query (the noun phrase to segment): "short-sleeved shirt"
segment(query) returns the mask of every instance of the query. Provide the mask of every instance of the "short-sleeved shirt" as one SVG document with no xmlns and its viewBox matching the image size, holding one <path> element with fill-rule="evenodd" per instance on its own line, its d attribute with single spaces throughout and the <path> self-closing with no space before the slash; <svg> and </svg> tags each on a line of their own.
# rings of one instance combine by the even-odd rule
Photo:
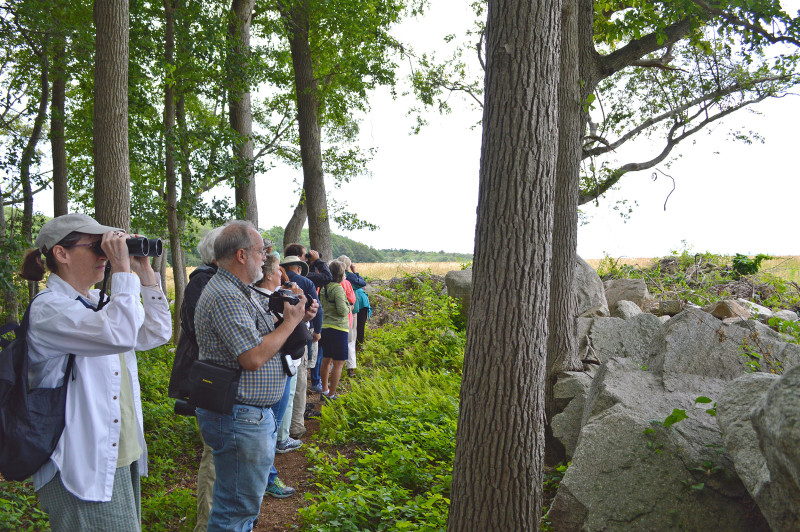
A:
<svg viewBox="0 0 800 532">
<path fill-rule="evenodd" d="M 237 356 L 261 344 L 264 336 L 275 329 L 272 317 L 252 295 L 252 291 L 237 277 L 220 266 L 199 298 L 195 312 L 195 326 L 199 350 L 199 360 L 206 360 L 235 369 L 240 367 Z M 279 357 L 275 356 L 255 371 L 242 370 L 235 402 L 260 407 L 268 407 L 279 401 L 282 397 L 286 381 L 286 377 Z"/>
</svg>

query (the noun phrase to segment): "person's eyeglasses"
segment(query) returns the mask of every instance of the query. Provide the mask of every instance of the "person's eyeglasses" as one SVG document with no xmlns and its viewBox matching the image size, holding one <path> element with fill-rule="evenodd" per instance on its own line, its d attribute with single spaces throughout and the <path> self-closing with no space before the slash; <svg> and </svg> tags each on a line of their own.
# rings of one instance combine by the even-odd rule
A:
<svg viewBox="0 0 800 532">
<path fill-rule="evenodd" d="M 99 245 L 100 241 L 94 241 L 96 242 L 79 244 L 74 244 L 69 248 L 80 247 L 86 247 L 93 248 L 93 250 Z"/>
</svg>

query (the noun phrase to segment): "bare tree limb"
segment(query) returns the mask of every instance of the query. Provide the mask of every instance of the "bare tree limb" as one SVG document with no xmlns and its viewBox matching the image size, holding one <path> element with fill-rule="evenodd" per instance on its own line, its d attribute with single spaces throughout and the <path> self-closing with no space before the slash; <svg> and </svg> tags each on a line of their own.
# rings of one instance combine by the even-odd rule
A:
<svg viewBox="0 0 800 532">
<path fill-rule="evenodd" d="M 658 123 L 685 112 L 695 106 L 706 103 L 705 110 L 712 104 L 709 100 L 713 100 L 766 83 L 777 81 L 785 81 L 789 79 L 789 75 L 783 76 L 771 76 L 754 80 L 746 84 L 736 83 L 724 88 L 702 95 L 679 106 L 656 116 L 652 117 L 626 133 L 613 143 L 605 142 L 605 146 L 584 150 L 582 158 L 597 156 L 613 151 L 642 132 Z M 756 99 L 748 101 L 745 105 L 762 101 L 768 94 L 760 96 Z M 601 140 L 598 136 L 592 140 Z"/>
</svg>

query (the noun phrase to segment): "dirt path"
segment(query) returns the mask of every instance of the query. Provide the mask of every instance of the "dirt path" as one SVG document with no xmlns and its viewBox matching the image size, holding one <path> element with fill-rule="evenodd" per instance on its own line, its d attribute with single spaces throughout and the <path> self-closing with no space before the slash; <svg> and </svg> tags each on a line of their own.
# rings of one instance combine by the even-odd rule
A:
<svg viewBox="0 0 800 532">
<path fill-rule="evenodd" d="M 311 474 L 308 469 L 308 462 L 304 450 L 305 445 L 317 431 L 319 427 L 319 421 L 312 419 L 304 421 L 307 431 L 303 436 L 304 446 L 297 450 L 282 454 L 276 454 L 275 465 L 280 479 L 288 486 L 294 487 L 298 493 L 286 499 L 279 499 L 269 496 L 265 496 L 261 508 L 257 525 L 253 530 L 257 532 L 276 532 L 293 530 L 299 523 L 299 516 L 297 510 L 307 504 L 304 495 L 314 489 Z M 319 394 L 308 395 L 309 401 L 319 399 Z"/>
</svg>

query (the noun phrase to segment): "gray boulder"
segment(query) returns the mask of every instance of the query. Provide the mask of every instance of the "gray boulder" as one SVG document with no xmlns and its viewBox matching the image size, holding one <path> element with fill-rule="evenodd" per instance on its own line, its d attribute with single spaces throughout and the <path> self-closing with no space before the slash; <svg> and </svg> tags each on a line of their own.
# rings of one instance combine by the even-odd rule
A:
<svg viewBox="0 0 800 532">
<path fill-rule="evenodd" d="M 743 298 L 737 298 L 733 300 L 744 308 L 750 311 L 752 315 L 763 321 L 767 320 L 773 316 L 773 311 L 770 309 Z"/>
<path fill-rule="evenodd" d="M 462 305 L 462 314 L 468 317 L 472 287 L 472 268 L 462 270 L 449 271 L 445 276 L 445 282 L 447 290 L 447 294 L 451 297 L 459 300 Z"/>
<path fill-rule="evenodd" d="M 611 316 L 616 318 L 627 319 L 642 313 L 641 308 L 633 302 L 625 300 L 621 300 L 617 302 L 612 311 Z"/>
<path fill-rule="evenodd" d="M 798 321 L 798 314 L 793 311 L 789 310 L 781 310 L 774 313 L 774 317 L 793 322 Z"/>
<path fill-rule="evenodd" d="M 585 330 L 584 336 L 579 338 L 579 346 L 592 356 L 601 363 L 612 357 L 619 357 L 630 358 L 643 367 L 648 367 L 663 349 L 664 338 L 663 334 L 664 326 L 657 316 L 647 313 L 641 313 L 626 320 L 618 318 L 596 318 L 585 322 L 580 319 L 578 329 L 579 333 Z"/>
<path fill-rule="evenodd" d="M 800 367 L 794 367 L 788 371 L 770 387 L 752 414 L 752 421 L 770 474 L 770 504 L 761 507 L 773 530 L 780 531 L 793 531 L 800 530 Z"/>
<path fill-rule="evenodd" d="M 734 300 L 721 300 L 703 309 L 718 319 L 735 318 L 749 318 L 751 315 L 750 311 L 745 308 Z"/>
<path fill-rule="evenodd" d="M 631 301 L 638 305 L 641 309 L 647 311 L 650 305 L 651 297 L 645 283 L 644 279 L 615 279 L 604 282 L 605 296 L 609 308 L 613 308 L 616 303 L 621 300 Z"/>
<path fill-rule="evenodd" d="M 767 462 L 761 449 L 757 433 L 750 418 L 755 406 L 760 403 L 763 397 L 778 379 L 777 375 L 762 373 L 753 373 L 737 378 L 727 386 L 717 402 L 717 418 L 726 451 L 733 461 L 736 472 L 768 521 L 772 524 L 776 516 L 784 515 L 786 508 L 786 501 L 781 500 L 772 483 Z M 795 501 L 792 508 L 797 508 L 799 503 Z"/>
<path fill-rule="evenodd" d="M 592 384 L 593 376 L 591 372 L 565 372 L 560 374 L 554 388 L 554 394 L 557 406 L 561 412 L 553 417 L 551 425 L 553 436 L 559 440 L 564 447 L 567 459 L 572 458 L 581 428 L 585 399 Z"/>
<path fill-rule="evenodd" d="M 665 348 L 650 360 L 653 369 L 661 374 L 667 391 L 682 389 L 695 391 L 698 395 L 707 395 L 706 390 L 719 386 L 720 381 L 729 382 L 751 370 L 769 372 L 773 369 L 784 369 L 800 364 L 800 346 L 785 343 L 778 334 L 754 320 L 748 320 L 738 325 L 726 325 L 707 313 L 697 309 L 687 309 L 663 324 Z M 756 353 L 760 359 L 743 354 L 747 348 Z M 772 332 L 761 331 L 760 326 Z"/>
<path fill-rule="evenodd" d="M 678 300 L 668 300 L 664 301 L 659 301 L 658 303 L 657 314 L 660 316 L 673 316 L 681 312 L 684 306 L 682 301 Z"/>
<path fill-rule="evenodd" d="M 746 490 L 734 473 L 732 464 L 725 455 L 717 452 L 722 443 L 715 420 L 702 409 L 694 407 L 695 393 L 665 390 L 657 372 L 643 370 L 630 359 L 611 358 L 603 365 L 594 380 L 585 404 L 583 425 L 573 457 L 548 514 L 554 529 L 561 531 L 596 530 L 715 530 L 738 531 L 767 530 L 766 523 L 748 508 Z M 666 419 L 675 408 L 684 409 L 689 418 L 667 428 L 649 421 Z"/>
<path fill-rule="evenodd" d="M 602 282 L 594 269 L 585 261 L 580 257 L 576 255 L 575 281 L 578 300 L 578 315 L 582 317 L 609 316 L 609 306 L 606 299 Z"/>
</svg>

